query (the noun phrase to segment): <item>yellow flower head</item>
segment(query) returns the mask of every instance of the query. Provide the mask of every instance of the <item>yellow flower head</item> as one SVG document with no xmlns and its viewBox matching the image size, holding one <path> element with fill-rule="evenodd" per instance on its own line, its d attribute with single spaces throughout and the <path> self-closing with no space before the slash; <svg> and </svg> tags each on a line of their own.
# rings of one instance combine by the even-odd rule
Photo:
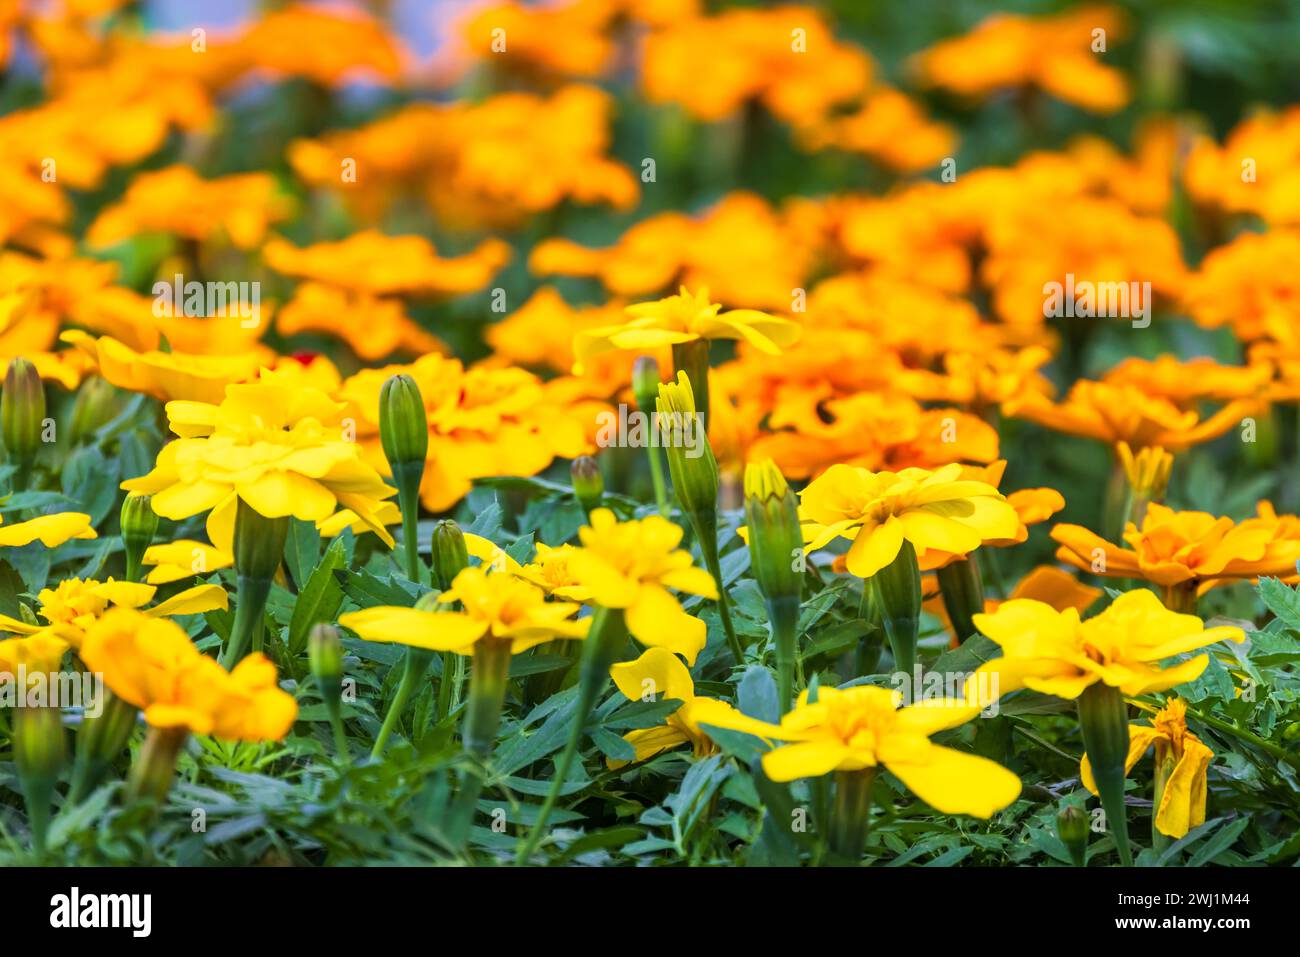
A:
<svg viewBox="0 0 1300 957">
<path fill-rule="evenodd" d="M 1125 768 L 1126 774 L 1153 745 L 1155 750 L 1157 803 L 1154 819 L 1156 829 L 1169 837 L 1182 838 L 1192 828 L 1204 824 L 1207 794 L 1207 769 L 1215 754 L 1186 725 L 1186 701 L 1175 697 L 1151 717 L 1152 725 L 1129 724 L 1129 749 Z M 1082 783 L 1094 794 L 1098 793 L 1087 755 L 1081 760 L 1080 775 Z"/>
<path fill-rule="evenodd" d="M 1294 523 L 1263 515 L 1234 523 L 1231 519 L 1195 511 L 1177 511 L 1153 502 L 1148 507 L 1140 528 L 1130 522 L 1124 535 L 1128 548 L 1109 542 L 1082 526 L 1066 524 L 1054 526 L 1051 536 L 1060 546 L 1056 557 L 1082 570 L 1109 577 L 1140 578 L 1161 586 L 1192 585 L 1199 589 L 1226 579 L 1253 578 L 1263 575 L 1284 576 L 1293 574 L 1300 555 L 1300 535 Z"/>
<path fill-rule="evenodd" d="M 0 630 L 22 635 L 50 634 L 75 647 L 81 647 L 86 631 L 112 607 L 140 609 L 152 600 L 158 589 L 152 585 L 116 581 L 111 578 L 105 582 L 73 578 L 62 581 L 53 589 L 45 588 L 38 595 L 39 615 L 48 624 L 38 625 L 0 614 Z M 202 585 L 185 590 L 143 612 L 147 617 L 154 618 L 180 614 L 194 614 L 227 607 L 228 595 L 220 585 Z"/>
<path fill-rule="evenodd" d="M 295 700 L 278 687 L 275 666 L 259 652 L 248 655 L 229 674 L 213 659 L 200 653 L 181 628 L 169 620 L 152 618 L 130 609 L 111 609 L 89 631 L 79 653 L 90 671 L 101 673 L 107 686 L 122 699 L 142 710 L 149 725 L 160 728 L 183 728 L 197 734 L 244 741 L 280 740 L 286 735 L 298 712 Z"/>
<path fill-rule="evenodd" d="M 171 402 L 166 406 L 172 430 L 181 437 L 160 450 L 155 468 L 145 476 L 122 483 L 124 490 L 150 493 L 157 514 L 176 520 L 214 509 L 233 509 L 238 499 L 269 519 L 291 515 L 313 523 L 330 518 L 340 507 L 351 510 L 391 547 L 393 540 L 377 514 L 383 500 L 396 494 L 362 458 L 359 444 L 346 438 L 341 405 L 312 388 L 295 388 L 270 381 L 230 386 L 222 403 Z"/>
<path fill-rule="evenodd" d="M 800 514 L 809 551 L 819 549 L 838 536 L 853 541 L 845 560 L 849 573 L 867 579 L 895 560 L 905 539 L 920 553 L 928 549 L 965 555 L 985 541 L 1015 538 L 1021 523 L 1016 511 L 992 484 L 961 479 L 962 466 L 955 464 L 933 471 L 912 468 L 893 473 L 836 465 L 807 486 L 801 494 Z"/>
<path fill-rule="evenodd" d="M 1243 642 L 1245 637 L 1240 628 L 1225 626 L 1206 629 L 1200 617 L 1168 611 L 1153 592 L 1142 589 L 1125 593 L 1101 613 L 1083 622 L 1075 607 L 1058 610 L 1040 601 L 1022 599 L 1005 601 L 992 613 L 973 616 L 977 629 L 1001 647 L 1003 655 L 981 666 L 968 683 L 968 689 L 991 688 L 1002 694 L 1023 688 L 1073 700 L 1097 681 L 1131 696 L 1160 691 L 1197 678 L 1208 664 L 1208 656 L 1202 655 L 1164 669 L 1159 664 L 1162 660 L 1225 640 Z"/>
<path fill-rule="evenodd" d="M 647 645 L 661 647 L 683 656 L 692 665 L 707 641 L 705 622 L 686 614 L 668 588 L 716 600 L 719 592 L 710 573 L 694 565 L 689 551 L 678 548 L 684 531 L 679 526 L 657 515 L 620 523 L 609 509 L 595 509 L 591 514 L 591 525 L 578 530 L 582 547 L 568 557 L 568 568 L 574 579 L 589 591 L 591 603 L 624 611 L 627 626 L 634 638 Z"/>
<path fill-rule="evenodd" d="M 52 672 L 58 668 L 62 658 L 69 646 L 66 642 L 50 633 L 38 633 L 28 636 L 0 640 L 0 675 L 16 675 L 20 667 L 30 674 Z"/>
<path fill-rule="evenodd" d="M 986 818 L 1015 801 L 1022 787 L 1016 775 L 991 760 L 929 742 L 930 735 L 961 725 L 977 715 L 979 708 L 957 699 L 930 699 L 900 708 L 901 693 L 880 687 L 858 686 L 845 689 L 819 688 L 815 702 L 809 702 L 809 691 L 802 692 L 794 709 L 775 726 L 738 714 L 729 715 L 709 704 L 695 717 L 699 723 L 737 730 L 788 743 L 763 756 L 763 770 L 775 782 L 823 775 L 833 771 L 856 771 L 883 765 L 911 790 L 943 814 L 966 814 Z"/>
<path fill-rule="evenodd" d="M 415 647 L 472 656 L 476 642 L 490 640 L 509 642 L 512 655 L 557 638 L 585 638 L 591 619 L 572 620 L 580 605 L 568 602 L 549 602 L 541 589 L 505 571 L 490 573 L 477 566 L 462 570 L 438 600 L 444 603 L 460 601 L 464 611 L 434 612 L 416 608 L 377 606 L 342 615 L 338 622 L 366 640 L 399 643 Z"/>
<path fill-rule="evenodd" d="M 623 737 L 635 750 L 635 761 L 643 761 L 663 751 L 690 743 L 695 757 L 702 757 L 716 752 L 717 747 L 700 725 L 701 715 L 708 714 L 711 724 L 722 725 L 719 716 L 731 713 L 741 717 L 730 705 L 716 699 L 696 698 L 691 672 L 673 653 L 662 647 L 648 648 L 636 661 L 620 663 L 611 667 L 610 674 L 619 691 L 629 699 L 647 701 L 655 696 L 680 701 L 682 705 L 666 718 L 663 726 L 632 730 Z M 626 762 L 609 759 L 608 763 L 611 768 L 621 767 Z"/>
<path fill-rule="evenodd" d="M 691 294 L 683 285 L 678 294 L 652 302 L 629 306 L 626 310 L 631 320 L 621 325 L 580 331 L 574 339 L 575 374 L 582 374 L 582 363 L 593 357 L 613 350 L 644 350 L 702 339 L 729 339 L 742 340 L 769 354 L 778 354 L 798 339 L 801 327 L 795 322 L 750 309 L 742 309 L 723 312 L 720 304 L 710 302 L 707 288 Z"/>
<path fill-rule="evenodd" d="M 1143 448 L 1135 455 L 1126 442 L 1121 441 L 1117 447 L 1117 452 L 1129 484 L 1134 493 L 1147 498 L 1158 499 L 1163 497 L 1167 487 L 1174 457 L 1159 446 Z"/>
<path fill-rule="evenodd" d="M 21 547 L 39 540 L 46 548 L 54 548 L 72 539 L 93 539 L 98 536 L 91 524 L 91 517 L 85 513 L 67 512 L 49 514 L 26 521 L 7 525 L 0 525 L 0 546 Z"/>
</svg>

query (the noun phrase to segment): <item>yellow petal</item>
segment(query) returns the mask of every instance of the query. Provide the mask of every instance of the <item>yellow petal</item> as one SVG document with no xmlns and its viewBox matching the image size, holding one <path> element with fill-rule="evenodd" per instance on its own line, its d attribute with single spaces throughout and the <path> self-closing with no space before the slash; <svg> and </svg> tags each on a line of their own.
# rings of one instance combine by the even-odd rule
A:
<svg viewBox="0 0 1300 957">
<path fill-rule="evenodd" d="M 912 762 L 889 762 L 886 767 L 910 790 L 941 813 L 950 814 L 967 814 L 985 819 L 1015 801 L 1021 791 L 1021 782 L 1014 773 L 986 758 L 933 744 L 924 751 L 925 759 Z"/>
</svg>

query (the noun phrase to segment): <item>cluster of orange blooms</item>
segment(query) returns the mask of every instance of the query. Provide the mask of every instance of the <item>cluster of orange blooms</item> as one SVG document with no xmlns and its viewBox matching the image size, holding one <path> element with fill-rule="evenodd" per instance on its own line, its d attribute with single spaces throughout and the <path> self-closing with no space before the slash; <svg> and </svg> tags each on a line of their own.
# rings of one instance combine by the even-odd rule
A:
<svg viewBox="0 0 1300 957">
<path fill-rule="evenodd" d="M 633 355 L 613 351 L 575 369 L 574 336 L 622 322 L 625 302 L 703 289 L 726 308 L 761 308 L 790 320 L 801 334 L 779 354 L 745 341 L 714 371 L 712 439 L 724 473 L 735 478 L 748 460 L 771 457 L 789 477 L 810 480 L 837 462 L 884 470 L 957 463 L 1000 470 L 999 419 L 1012 416 L 1133 453 L 1187 449 L 1300 396 L 1300 155 L 1300 108 L 1248 118 L 1220 145 L 1172 118 L 1147 123 L 1129 153 L 1091 136 L 1003 167 L 945 171 L 938 179 L 904 181 L 883 195 L 849 193 L 772 202 L 749 192 L 729 192 L 702 209 L 645 215 L 605 244 L 546 235 L 521 256 L 514 239 L 571 203 L 635 210 L 652 182 L 614 154 L 615 99 L 590 81 L 634 69 L 644 98 L 683 121 L 736 131 L 764 111 L 789 126 L 800 149 L 858 152 L 897 172 L 935 171 L 956 146 L 951 130 L 929 119 L 919 100 L 882 83 L 868 53 L 837 38 L 822 13 L 802 5 L 708 13 L 692 1 L 579 0 L 536 8 L 512 2 L 481 9 L 460 28 L 465 69 L 528 79 L 544 90 L 402 105 L 367 125 L 294 139 L 284 154 L 298 195 L 267 171 L 204 178 L 188 163 L 133 173 L 123 193 L 94 216 L 77 247 L 69 191 L 100 188 L 111 170 L 134 168 L 179 133 L 199 156 L 223 98 L 247 80 L 292 77 L 326 90 L 357 74 L 399 89 L 415 82 L 400 45 L 371 17 L 291 5 L 231 35 L 152 41 L 104 25 L 117 3 L 69 3 L 0 21 L 0 58 L 19 35 L 45 55 L 50 96 L 40 105 L 0 116 L 0 361 L 25 355 L 47 379 L 71 389 L 89 374 L 161 400 L 219 401 L 225 385 L 269 374 L 303 379 L 352 407 L 371 462 L 379 469 L 376 402 L 382 380 L 399 368 L 417 377 L 428 406 L 432 442 L 422 501 L 435 512 L 453 507 L 477 477 L 536 474 L 558 459 L 593 451 L 594 413 L 627 394 Z M 1123 18 L 1102 6 L 1048 18 L 997 17 L 913 57 L 912 79 L 961 99 L 1035 90 L 1091 111 L 1112 112 L 1128 102 L 1127 83 L 1096 46 L 1123 40 Z M 1244 345 L 1244 364 L 1133 360 L 1057 395 L 1044 372 L 1061 345 L 1043 313 L 1044 283 L 1069 274 L 1090 283 L 1149 283 L 1158 321 L 1184 316 L 1209 330 L 1227 326 Z M 173 242 L 157 274 L 261 277 L 284 295 L 256 320 L 157 315 L 154 302 L 90 252 L 156 234 Z M 557 277 L 608 298 L 577 306 L 546 285 L 486 329 L 487 359 L 460 362 L 426 316 L 452 299 L 489 296 L 509 262 L 540 281 Z M 1180 190 L 1202 211 L 1212 249 L 1196 268 L 1187 263 L 1168 211 Z M 414 202 L 429 209 L 445 235 L 385 234 L 377 225 Z M 324 225 L 316 240 L 301 243 L 300 217 Z M 288 354 L 327 343 L 338 359 Z M 338 203 L 361 227 L 341 235 Z M 1268 175 L 1246 176 L 1242 156 Z"/>
</svg>

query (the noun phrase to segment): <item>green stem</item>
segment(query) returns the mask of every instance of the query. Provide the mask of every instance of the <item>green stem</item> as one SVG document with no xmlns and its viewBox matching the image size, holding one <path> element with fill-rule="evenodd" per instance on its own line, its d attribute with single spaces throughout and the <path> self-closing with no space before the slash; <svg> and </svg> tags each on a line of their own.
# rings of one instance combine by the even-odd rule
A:
<svg viewBox="0 0 1300 957">
<path fill-rule="evenodd" d="M 870 767 L 861 770 L 836 772 L 834 802 L 830 817 L 829 836 L 830 851 L 837 862 L 855 866 L 860 863 L 865 846 L 870 824 L 871 792 L 877 768 Z"/>
<path fill-rule="evenodd" d="M 709 528 L 716 522 L 697 520 L 693 518 L 691 523 L 696 526 L 696 533 L 706 566 L 715 581 L 718 591 L 718 609 L 728 644 L 738 666 L 744 663 L 744 650 L 735 631 L 729 608 L 729 603 L 721 569 L 715 528 Z"/>
<path fill-rule="evenodd" d="M 419 557 L 418 522 L 420 505 L 418 496 L 419 486 L 423 471 L 424 463 L 420 462 L 411 467 L 397 466 L 394 477 L 398 488 L 399 509 L 402 517 L 402 531 L 405 560 L 405 570 L 408 578 L 419 585 L 424 579 L 424 567 Z"/>
<path fill-rule="evenodd" d="M 669 515 L 669 506 L 666 485 L 663 472 L 662 454 L 657 443 L 652 440 L 646 446 L 646 451 L 649 462 L 656 505 L 660 514 L 665 516 Z"/>
<path fill-rule="evenodd" d="M 941 568 L 936 573 L 944 606 L 958 642 L 964 642 L 976 632 L 973 616 L 984 611 L 984 597 L 982 580 L 977 562 L 970 557 L 953 561 Z"/>
<path fill-rule="evenodd" d="M 374 743 L 371 754 L 371 759 L 378 759 L 408 700 L 423 678 L 434 652 L 408 646 L 405 660 L 403 674 Z"/>
<path fill-rule="evenodd" d="M 254 578 L 242 575 L 237 577 L 236 608 L 231 637 L 222 662 L 229 671 L 243 658 L 248 650 L 261 651 L 263 643 L 263 618 L 272 583 L 271 578 Z"/>
<path fill-rule="evenodd" d="M 1195 710 L 1189 704 L 1187 714 L 1223 733 L 1236 737 L 1261 749 L 1274 758 L 1300 770 L 1300 754 L 1294 753 L 1252 733 L 1215 717 Z"/>
<path fill-rule="evenodd" d="M 881 616 L 881 623 L 895 660 L 895 671 L 904 673 L 910 680 L 914 675 L 921 609 L 921 592 L 920 573 L 915 550 L 910 541 L 904 539 L 898 555 L 891 563 L 877 572 L 871 579 L 875 592 L 874 599 Z"/>
<path fill-rule="evenodd" d="M 785 596 L 767 601 L 767 605 L 775 652 L 777 671 L 778 700 L 782 715 L 787 713 L 793 705 L 797 666 L 796 650 L 800 601 L 793 596 Z"/>
<path fill-rule="evenodd" d="M 539 811 L 533 827 L 519 848 L 516 858 L 516 865 L 526 865 L 540 841 L 550 814 L 566 781 L 569 769 L 579 749 L 588 716 L 609 680 L 609 671 L 626 636 L 626 627 L 622 610 L 598 607 L 585 643 L 573 720 L 565 747 L 556 763 L 555 777 L 545 800 Z"/>
<path fill-rule="evenodd" d="M 465 750 L 482 761 L 491 754 L 499 724 L 507 686 L 511 652 L 511 641 L 485 638 L 475 644 L 463 738 Z"/>
</svg>

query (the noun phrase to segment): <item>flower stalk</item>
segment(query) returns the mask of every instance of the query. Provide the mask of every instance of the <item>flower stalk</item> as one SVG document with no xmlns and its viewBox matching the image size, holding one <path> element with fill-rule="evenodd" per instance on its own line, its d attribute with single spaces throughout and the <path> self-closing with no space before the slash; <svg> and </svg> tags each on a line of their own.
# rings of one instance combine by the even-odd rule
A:
<svg viewBox="0 0 1300 957">
<path fill-rule="evenodd" d="M 440 520 L 435 527 L 431 541 L 431 560 L 432 584 L 441 592 L 450 588 L 454 579 L 469 563 L 468 551 L 463 532 L 454 520 Z M 438 690 L 436 714 L 439 719 L 445 717 L 459 704 L 461 688 L 464 680 L 464 658 L 451 652 L 444 652 L 441 656 L 441 676 Z"/>
<path fill-rule="evenodd" d="M 289 517 L 266 518 L 241 498 L 238 502 L 234 539 L 234 563 L 237 581 L 235 618 L 229 643 L 222 663 L 229 670 L 242 659 L 249 650 L 261 651 L 263 643 L 263 618 L 273 579 L 283 555 L 289 524 Z"/>
<path fill-rule="evenodd" d="M 870 822 L 871 795 L 877 768 L 868 767 L 860 770 L 837 771 L 835 775 L 835 795 L 830 817 L 828 841 L 831 853 L 838 862 L 855 866 L 860 863 L 866 844 Z"/>
<path fill-rule="evenodd" d="M 972 556 L 955 560 L 937 570 L 937 577 L 944 606 L 958 642 L 964 642 L 977 632 L 972 617 L 984 611 L 984 588 L 978 563 Z"/>
<path fill-rule="evenodd" d="M 338 757 L 343 760 L 349 760 L 350 754 L 341 716 L 343 663 L 343 651 L 338 630 L 334 626 L 322 623 L 313 627 L 309 637 L 308 648 L 309 666 L 328 716 Z"/>
<path fill-rule="evenodd" d="M 769 460 L 763 463 L 752 463 L 746 469 L 744 479 L 748 542 L 752 569 L 766 602 L 777 667 L 778 697 L 782 715 L 792 707 L 795 681 L 798 622 L 803 590 L 803 550 L 797 498 L 775 465 Z"/>
<path fill-rule="evenodd" d="M 418 542 L 419 491 L 423 476 L 428 447 L 428 427 L 424 404 L 418 385 L 409 374 L 396 374 L 386 380 L 381 390 L 379 409 L 381 444 L 397 489 L 402 522 L 406 574 L 411 581 L 419 583 L 424 579 L 424 567 L 419 557 Z"/>
<path fill-rule="evenodd" d="M 84 718 L 76 736 L 76 748 L 68 799 L 68 804 L 76 804 L 97 787 L 108 769 L 126 746 L 138 717 L 139 709 L 105 688 L 103 706 L 98 716 Z"/>
<path fill-rule="evenodd" d="M 424 678 L 434 655 L 433 651 L 408 645 L 405 656 L 402 675 L 372 747 L 371 758 L 376 761 L 382 753 L 407 703 Z M 436 596 L 431 593 L 422 596 L 415 606 L 419 610 L 433 611 L 437 607 Z M 444 656 L 444 684 L 449 673 L 445 660 L 448 654 Z"/>
<path fill-rule="evenodd" d="M 189 732 L 184 726 L 168 728 L 151 727 L 129 773 L 127 785 L 127 798 L 131 801 L 143 800 L 157 806 L 164 801 L 172 783 L 181 749 Z"/>
<path fill-rule="evenodd" d="M 658 391 L 661 381 L 658 364 L 653 357 L 640 356 L 633 365 L 632 388 L 639 409 L 647 417 L 655 414 Z M 659 514 L 667 516 L 669 508 L 661 454 L 656 430 L 651 430 L 646 447 L 655 499 Z"/>
<path fill-rule="evenodd" d="M 587 719 L 599 696 L 609 682 L 609 672 L 627 636 L 623 610 L 601 607 L 596 609 L 583 649 L 573 721 L 565 748 L 556 762 L 554 779 L 533 826 L 517 851 L 516 865 L 525 865 L 539 844 L 547 822 L 567 778 L 568 772 L 579 749 Z"/>
<path fill-rule="evenodd" d="M 872 577 L 875 604 L 880 616 L 882 626 L 895 660 L 895 671 L 911 676 L 915 668 L 922 597 L 920 573 L 915 549 L 911 542 L 905 539 L 896 558 Z"/>
</svg>

